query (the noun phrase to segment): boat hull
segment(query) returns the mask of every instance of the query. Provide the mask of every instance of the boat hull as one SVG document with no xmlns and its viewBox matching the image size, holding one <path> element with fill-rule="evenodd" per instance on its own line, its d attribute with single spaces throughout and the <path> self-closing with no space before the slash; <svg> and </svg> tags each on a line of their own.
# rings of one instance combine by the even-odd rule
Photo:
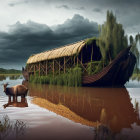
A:
<svg viewBox="0 0 140 140">
<path fill-rule="evenodd" d="M 124 86 L 124 85 L 128 80 L 129 82 L 129 78 L 132 76 L 134 68 L 136 63 L 136 59 L 135 55 L 130 52 L 130 48 L 127 48 L 127 49 L 123 51 L 118 55 L 116 59 L 113 60 L 111 64 L 110 64 L 106 67 L 99 73 L 95 75 L 85 76 L 83 76 L 82 83 L 83 86 L 96 86 L 105 87 L 103 86 L 119 87 Z"/>
</svg>

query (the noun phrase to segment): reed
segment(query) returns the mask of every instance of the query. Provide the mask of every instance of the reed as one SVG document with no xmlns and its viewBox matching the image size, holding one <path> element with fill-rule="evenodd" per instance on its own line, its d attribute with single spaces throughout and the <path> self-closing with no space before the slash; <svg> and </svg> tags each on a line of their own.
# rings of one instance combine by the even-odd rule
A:
<svg viewBox="0 0 140 140">
<path fill-rule="evenodd" d="M 17 120 L 13 122 L 11 121 L 7 115 L 4 116 L 3 115 L 1 119 L 0 117 L 0 140 L 9 139 L 17 139 L 21 137 L 21 135 L 24 135 L 25 133 L 26 127 L 27 129 L 26 123 L 25 123 L 22 121 Z"/>
<path fill-rule="evenodd" d="M 58 85 L 73 86 L 77 87 L 80 86 L 81 86 L 82 82 L 82 71 L 81 67 L 77 66 L 73 68 L 66 71 L 68 72 L 64 73 L 63 73 L 59 75 L 54 75 L 54 76 L 51 74 L 50 74 L 46 76 L 40 76 L 36 74 L 35 76 L 31 75 L 29 81 L 31 83 L 38 83 L 43 84 Z"/>
</svg>

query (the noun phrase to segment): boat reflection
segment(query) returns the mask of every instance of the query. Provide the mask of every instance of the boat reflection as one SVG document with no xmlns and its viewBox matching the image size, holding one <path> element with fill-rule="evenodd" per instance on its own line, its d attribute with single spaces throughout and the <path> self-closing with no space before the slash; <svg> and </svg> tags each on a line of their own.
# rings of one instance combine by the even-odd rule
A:
<svg viewBox="0 0 140 140">
<path fill-rule="evenodd" d="M 113 132 L 120 132 L 122 128 L 131 128 L 131 124 L 136 123 L 140 126 L 139 112 L 132 105 L 130 97 L 126 88 L 87 88 L 83 87 L 79 88 L 65 87 L 54 86 L 40 85 L 29 85 L 29 90 L 30 88 L 29 95 L 35 97 L 32 102 L 38 105 L 56 113 L 76 122 L 87 125 L 92 126 L 97 126 L 101 124 L 104 124 L 110 127 Z"/>
<path fill-rule="evenodd" d="M 20 108 L 24 107 L 28 107 L 27 99 L 25 98 L 21 98 L 21 101 L 14 100 L 16 99 L 14 97 L 12 101 L 10 96 L 10 98 L 8 99 L 8 103 L 3 105 L 4 108 L 11 107 L 22 107 Z"/>
</svg>

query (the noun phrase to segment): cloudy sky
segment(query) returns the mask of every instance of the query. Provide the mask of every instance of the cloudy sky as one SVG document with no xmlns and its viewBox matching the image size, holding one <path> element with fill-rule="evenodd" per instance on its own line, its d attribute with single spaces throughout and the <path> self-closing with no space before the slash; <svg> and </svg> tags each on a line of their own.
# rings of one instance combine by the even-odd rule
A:
<svg viewBox="0 0 140 140">
<path fill-rule="evenodd" d="M 116 16 L 118 21 L 123 24 L 126 34 L 135 34 L 140 31 L 140 0 L 0 0 L 0 67 L 7 68 L 14 68 L 21 69 L 22 66 L 24 66 L 27 60 L 30 55 L 56 47 L 94 36 L 98 36 L 98 25 L 103 24 L 106 18 L 106 10 L 112 10 Z"/>
</svg>

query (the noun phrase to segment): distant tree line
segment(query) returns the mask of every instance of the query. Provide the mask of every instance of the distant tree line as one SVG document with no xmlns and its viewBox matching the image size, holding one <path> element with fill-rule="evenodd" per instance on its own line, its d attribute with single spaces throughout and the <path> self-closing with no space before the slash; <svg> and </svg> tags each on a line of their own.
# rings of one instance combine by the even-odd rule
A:
<svg viewBox="0 0 140 140">
<path fill-rule="evenodd" d="M 21 72 L 21 70 L 9 69 L 0 68 L 0 74 L 20 74 Z"/>
</svg>

